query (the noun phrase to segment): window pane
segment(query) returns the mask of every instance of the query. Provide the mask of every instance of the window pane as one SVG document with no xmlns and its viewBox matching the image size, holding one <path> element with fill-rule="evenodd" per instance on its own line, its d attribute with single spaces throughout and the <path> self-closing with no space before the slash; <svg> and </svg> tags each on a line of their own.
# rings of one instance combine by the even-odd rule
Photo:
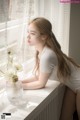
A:
<svg viewBox="0 0 80 120">
<path fill-rule="evenodd" d="M 34 15 L 34 0 L 0 0 L 0 23 L 3 22 L 7 21 L 14 20 L 26 17 L 29 17 Z"/>
<path fill-rule="evenodd" d="M 9 0 L 0 0 L 0 23 L 2 22 L 6 22 L 4 21 L 9 20 L 8 16 L 9 6 Z"/>
</svg>

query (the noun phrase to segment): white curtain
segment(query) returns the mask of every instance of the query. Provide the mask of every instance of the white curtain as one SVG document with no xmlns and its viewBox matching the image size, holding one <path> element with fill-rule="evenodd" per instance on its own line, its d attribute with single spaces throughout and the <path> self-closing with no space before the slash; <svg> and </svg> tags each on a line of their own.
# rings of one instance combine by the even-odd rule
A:
<svg viewBox="0 0 80 120">
<path fill-rule="evenodd" d="M 17 58 L 20 63 L 25 62 L 27 60 L 31 59 L 34 55 L 33 56 L 34 52 L 34 49 L 28 46 L 26 41 L 27 31 L 27 25 L 29 21 L 30 20 L 37 16 L 37 11 L 35 10 L 36 8 L 36 1 L 38 0 L 0 0 L 0 17 L 1 15 L 0 20 L 0 67 L 1 71 L 2 69 L 3 71 L 6 66 L 5 65 L 7 61 L 7 51 L 9 51 L 9 50 L 13 52 L 13 54 L 16 54 Z"/>
<path fill-rule="evenodd" d="M 35 8 L 34 9 L 35 0 L 9 0 L 11 1 L 10 4 L 10 19 L 17 19 L 21 20 L 21 24 L 18 29 L 18 30 L 20 33 L 19 34 L 19 38 L 17 42 L 18 43 L 17 46 L 17 55 L 18 55 L 21 62 L 25 61 L 27 59 L 28 61 L 28 57 L 29 58 L 33 55 L 31 54 L 32 52 L 32 48 L 31 50 L 27 44 L 26 40 L 27 32 L 27 25 L 31 18 L 35 16 L 34 10 Z"/>
<path fill-rule="evenodd" d="M 64 52 L 67 53 L 68 53 L 69 28 L 69 19 L 70 9 L 70 5 L 63 5 L 57 0 L 37 0 L 0 0 L 0 36 L 0 64 L 2 67 L 2 63 L 6 61 L 6 49 L 14 51 L 17 55 L 18 59 L 21 63 L 26 61 L 34 56 L 34 52 L 35 52 L 33 47 L 29 47 L 27 44 L 26 40 L 27 32 L 27 25 L 30 19 L 32 19 L 38 16 L 42 16 L 45 17 L 50 20 L 53 26 L 53 31 L 55 34 L 58 40 L 61 45 Z"/>
</svg>

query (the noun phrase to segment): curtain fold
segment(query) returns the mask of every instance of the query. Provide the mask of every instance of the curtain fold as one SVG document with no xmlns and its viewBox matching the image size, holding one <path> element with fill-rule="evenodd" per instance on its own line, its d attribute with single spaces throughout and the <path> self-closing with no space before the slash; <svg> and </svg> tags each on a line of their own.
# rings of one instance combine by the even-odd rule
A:
<svg viewBox="0 0 80 120">
<path fill-rule="evenodd" d="M 11 51 L 17 56 L 17 60 L 21 63 L 22 63 L 34 56 L 34 54 L 33 56 L 35 50 L 27 45 L 26 36 L 27 38 L 27 27 L 28 23 L 32 18 L 36 17 L 35 9 L 34 5 L 36 1 L 37 0 L 0 0 L 0 17 L 1 15 L 0 20 L 0 69 L 4 70 L 5 67 L 7 62 L 7 51 Z"/>
</svg>

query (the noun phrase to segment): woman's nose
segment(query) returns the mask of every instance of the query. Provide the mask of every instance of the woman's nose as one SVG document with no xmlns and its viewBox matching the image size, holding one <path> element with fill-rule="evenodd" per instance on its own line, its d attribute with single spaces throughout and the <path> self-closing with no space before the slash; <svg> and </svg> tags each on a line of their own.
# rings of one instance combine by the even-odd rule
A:
<svg viewBox="0 0 80 120">
<path fill-rule="evenodd" d="M 28 32 L 27 34 L 27 38 L 30 38 L 30 34 Z"/>
</svg>

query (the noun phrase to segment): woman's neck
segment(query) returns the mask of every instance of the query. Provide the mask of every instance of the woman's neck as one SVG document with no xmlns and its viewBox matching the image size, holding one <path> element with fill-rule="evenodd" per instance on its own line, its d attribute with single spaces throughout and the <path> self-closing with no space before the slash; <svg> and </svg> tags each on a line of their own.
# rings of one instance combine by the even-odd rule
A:
<svg viewBox="0 0 80 120">
<path fill-rule="evenodd" d="M 40 55 L 41 53 L 42 52 L 45 45 L 44 45 L 38 44 L 40 45 L 35 46 L 36 49 L 39 53 Z"/>
</svg>

